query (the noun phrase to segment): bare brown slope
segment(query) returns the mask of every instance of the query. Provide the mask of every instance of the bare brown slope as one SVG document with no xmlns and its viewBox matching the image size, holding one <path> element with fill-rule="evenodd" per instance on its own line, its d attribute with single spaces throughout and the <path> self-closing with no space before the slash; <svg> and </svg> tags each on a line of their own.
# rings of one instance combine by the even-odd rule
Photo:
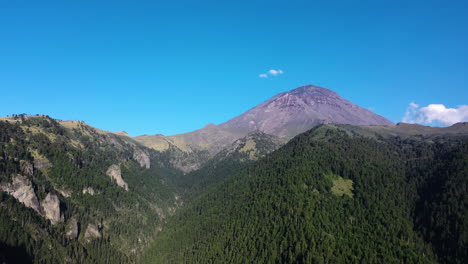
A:
<svg viewBox="0 0 468 264">
<path fill-rule="evenodd" d="M 370 125 L 393 126 L 392 122 L 344 99 L 334 92 L 328 89 L 311 85 L 305 85 L 293 90 L 281 93 L 258 105 L 239 116 L 219 125 L 210 124 L 201 129 L 186 133 L 171 136 L 155 135 L 147 135 L 135 137 L 137 141 L 148 147 L 161 151 L 169 151 L 174 148 L 178 153 L 183 152 L 190 156 L 198 156 L 189 158 L 196 161 L 201 164 L 185 164 L 183 167 L 191 170 L 197 167 L 236 140 L 245 136 L 251 131 L 258 131 L 284 138 L 291 138 L 317 125 L 327 123 L 348 124 L 362 126 Z M 200 152 L 205 152 L 201 157 Z"/>
<path fill-rule="evenodd" d="M 352 103 L 344 99 L 334 92 L 328 89 L 311 85 L 306 85 L 293 90 L 279 94 L 239 116 L 232 119 L 220 125 L 220 127 L 232 131 L 248 132 L 258 130 L 281 137 L 292 137 L 309 129 L 316 125 L 325 123 L 348 124 L 361 126 L 378 125 L 391 126 L 393 123 L 382 117 Z"/>
</svg>

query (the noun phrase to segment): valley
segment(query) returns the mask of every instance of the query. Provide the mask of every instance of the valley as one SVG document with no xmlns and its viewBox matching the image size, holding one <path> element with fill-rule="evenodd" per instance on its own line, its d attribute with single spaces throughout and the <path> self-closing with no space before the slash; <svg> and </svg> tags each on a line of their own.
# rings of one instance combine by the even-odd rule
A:
<svg viewBox="0 0 468 264">
<path fill-rule="evenodd" d="M 199 130 L 171 136 L 158 134 L 133 137 L 124 132 L 111 132 L 95 128 L 82 121 L 65 121 L 42 115 L 16 115 L 0 118 L 0 262 L 5 263 L 381 263 L 466 263 L 468 259 L 468 212 L 466 187 L 468 180 L 468 123 L 459 123 L 446 127 L 433 127 L 403 123 L 394 124 L 386 119 L 354 104 L 328 89 L 312 85 L 306 85 L 277 95 L 238 116 L 218 125 L 209 124 Z"/>
</svg>

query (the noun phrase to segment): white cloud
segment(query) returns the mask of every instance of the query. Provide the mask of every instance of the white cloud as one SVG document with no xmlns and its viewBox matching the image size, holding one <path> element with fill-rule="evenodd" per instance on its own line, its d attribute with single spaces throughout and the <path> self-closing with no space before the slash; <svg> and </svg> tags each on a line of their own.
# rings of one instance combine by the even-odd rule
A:
<svg viewBox="0 0 468 264">
<path fill-rule="evenodd" d="M 268 73 L 274 76 L 281 74 L 283 74 L 283 71 L 280 69 L 276 70 L 272 69 L 268 71 Z"/>
<path fill-rule="evenodd" d="M 442 104 L 430 104 L 427 106 L 420 108 L 418 104 L 411 102 L 402 120 L 403 122 L 412 123 L 419 123 L 426 124 L 439 123 L 443 125 L 451 125 L 455 123 L 462 122 L 468 122 L 468 105 L 462 105 L 455 108 L 448 108 Z"/>
<path fill-rule="evenodd" d="M 268 78 L 270 76 L 275 76 L 279 75 L 284 74 L 284 71 L 280 69 L 276 70 L 274 69 L 269 70 L 267 73 L 265 73 L 259 74 L 259 77 L 262 78 Z"/>
<path fill-rule="evenodd" d="M 419 105 L 413 102 L 412 102 L 408 105 L 413 108 L 418 108 L 419 106 Z"/>
</svg>

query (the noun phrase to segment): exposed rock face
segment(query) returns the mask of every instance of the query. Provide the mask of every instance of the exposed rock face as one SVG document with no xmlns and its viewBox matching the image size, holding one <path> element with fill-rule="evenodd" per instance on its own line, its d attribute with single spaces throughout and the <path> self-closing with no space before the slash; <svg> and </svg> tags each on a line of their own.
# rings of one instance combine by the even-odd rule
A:
<svg viewBox="0 0 468 264">
<path fill-rule="evenodd" d="M 42 202 L 41 204 L 44 214 L 45 217 L 50 220 L 52 224 L 56 224 L 63 221 L 63 218 L 61 217 L 60 210 L 60 202 L 58 198 L 55 194 L 48 193 L 46 197 Z"/>
<path fill-rule="evenodd" d="M 21 160 L 20 163 L 21 171 L 26 175 L 32 176 L 33 175 L 33 171 L 34 169 L 33 164 L 27 161 Z"/>
<path fill-rule="evenodd" d="M 99 138 L 103 143 L 113 145 L 116 149 L 120 151 L 124 151 L 125 149 L 125 148 L 118 139 L 115 135 L 105 134 L 101 134 L 99 137 Z"/>
<path fill-rule="evenodd" d="M 133 138 L 137 141 L 148 147 L 152 148 L 158 151 L 164 151 L 168 156 L 172 165 L 177 168 L 185 172 L 189 172 L 198 169 L 201 165 L 220 151 L 231 144 L 235 140 L 245 135 L 238 133 L 232 133 L 213 124 L 208 124 L 204 128 L 183 134 L 175 135 L 166 137 L 162 135 L 146 135 Z"/>
<path fill-rule="evenodd" d="M 59 222 L 64 221 L 60 214 L 60 202 L 57 195 L 49 193 L 44 200 L 40 203 L 35 193 L 31 183 L 26 177 L 18 174 L 12 179 L 12 183 L 0 186 L 0 188 L 17 199 L 18 201 L 22 203 L 27 207 L 31 208 L 41 215 L 45 217 L 50 220 L 52 224 L 56 224 Z"/>
<path fill-rule="evenodd" d="M 117 185 L 123 188 L 127 191 L 128 191 L 128 186 L 126 182 L 123 179 L 121 175 L 121 170 L 119 165 L 115 164 L 112 164 L 108 169 L 106 173 L 107 175 L 116 180 Z"/>
<path fill-rule="evenodd" d="M 37 212 L 42 215 L 42 211 L 38 200 L 31 183 L 26 177 L 19 174 L 12 178 L 12 183 L 0 186 L 0 189 L 2 189 L 6 192 L 14 197 L 20 202 L 24 204 L 27 207 L 31 208 Z"/>
<path fill-rule="evenodd" d="M 71 190 L 67 190 L 67 189 L 63 187 L 59 187 L 55 185 L 54 184 L 54 189 L 61 194 L 62 194 L 62 196 L 67 198 L 71 197 L 72 193 L 72 191 Z"/>
<path fill-rule="evenodd" d="M 71 218 L 67 226 L 67 230 L 66 235 L 68 239 L 77 239 L 78 237 L 79 231 L 78 222 L 75 218 Z"/>
<path fill-rule="evenodd" d="M 87 194 L 94 195 L 95 193 L 94 189 L 91 187 L 87 187 L 86 189 L 85 187 L 82 191 L 83 194 Z"/>
<path fill-rule="evenodd" d="M 221 128 L 227 129 L 232 131 L 247 132 L 258 130 L 263 132 L 281 137 L 292 137 L 309 129 L 319 124 L 330 123 L 360 125 L 358 126 L 377 125 L 393 125 L 393 123 L 386 119 L 354 104 L 344 99 L 334 92 L 328 89 L 311 85 L 306 85 L 296 89 L 286 92 L 277 95 L 237 117 L 230 120 L 220 125 Z"/>
<path fill-rule="evenodd" d="M 48 168 L 52 167 L 51 163 L 48 160 L 44 159 L 35 159 L 34 162 L 34 167 L 38 169 L 47 168 Z"/>
<path fill-rule="evenodd" d="M 92 224 L 88 224 L 85 234 L 85 240 L 88 242 L 95 238 L 99 238 L 101 237 L 101 233 L 99 228 L 98 225 Z"/>
<path fill-rule="evenodd" d="M 136 148 L 133 154 L 133 159 L 139 163 L 141 167 L 144 167 L 148 169 L 150 168 L 150 160 L 149 153 L 146 151 Z"/>
</svg>

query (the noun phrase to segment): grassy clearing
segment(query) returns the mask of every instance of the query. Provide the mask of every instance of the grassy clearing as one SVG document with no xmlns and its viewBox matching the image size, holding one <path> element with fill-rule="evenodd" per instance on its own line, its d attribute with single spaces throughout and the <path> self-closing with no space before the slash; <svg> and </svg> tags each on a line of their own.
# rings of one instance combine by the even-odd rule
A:
<svg viewBox="0 0 468 264">
<path fill-rule="evenodd" d="M 342 178 L 341 176 L 330 173 L 330 174 L 326 175 L 327 178 L 331 180 L 333 185 L 331 189 L 331 191 L 334 195 L 341 196 L 346 195 L 351 198 L 353 198 L 353 181 L 349 179 Z"/>
<path fill-rule="evenodd" d="M 255 141 L 248 139 L 245 144 L 239 151 L 242 153 L 248 153 L 250 161 L 251 160 L 255 160 L 259 157 L 257 157 L 257 152 L 256 145 Z"/>
</svg>

